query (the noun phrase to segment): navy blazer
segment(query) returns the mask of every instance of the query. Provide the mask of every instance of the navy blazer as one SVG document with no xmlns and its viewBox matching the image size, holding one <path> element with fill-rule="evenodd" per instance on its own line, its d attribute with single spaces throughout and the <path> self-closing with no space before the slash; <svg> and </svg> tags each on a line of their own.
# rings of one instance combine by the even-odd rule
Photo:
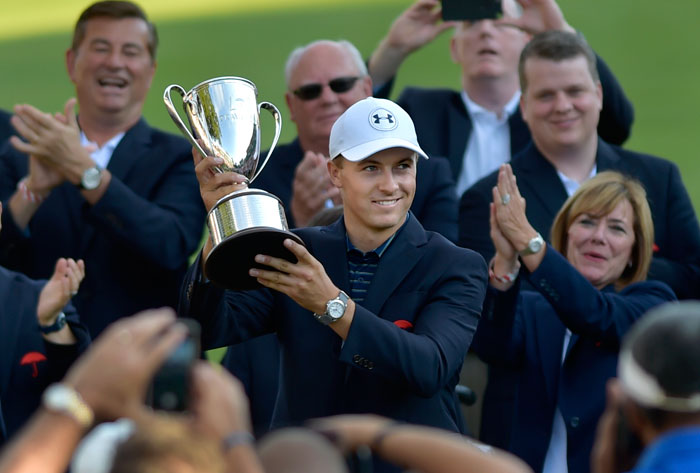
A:
<svg viewBox="0 0 700 473">
<path fill-rule="evenodd" d="M 645 188 L 654 223 L 655 250 L 648 278 L 665 282 L 674 290 L 679 299 L 700 298 L 700 227 L 691 202 L 676 165 L 670 161 L 612 146 L 599 139 L 596 159 L 597 171 L 615 170 L 638 179 Z M 555 168 L 533 144 L 510 161 L 521 195 L 527 200 L 526 213 L 531 224 L 545 239 L 549 239 L 551 226 L 556 215 L 568 196 Z M 492 200 L 492 188 L 497 182 L 497 171 L 476 183 L 463 194 L 460 204 L 460 245 L 478 251 L 488 261 L 494 252 L 489 233 L 489 204 Z"/>
<path fill-rule="evenodd" d="M 589 473 L 591 451 L 598 421 L 605 408 L 605 382 L 616 375 L 617 359 L 621 339 L 637 319 L 652 307 L 675 299 L 673 292 L 663 283 L 652 281 L 631 284 L 618 293 L 609 287 L 601 291 L 596 289 L 552 247 L 548 246 L 542 263 L 534 273 L 523 271 L 537 291 L 520 291 L 517 284 L 506 293 L 489 288 L 484 306 L 484 312 L 471 348 L 489 364 L 507 365 L 519 371 L 518 394 L 516 401 L 514 424 L 509 450 L 524 460 L 536 471 L 542 470 L 551 435 L 555 409 L 559 408 L 566 426 L 568 473 Z M 572 332 L 563 364 L 562 359 L 564 335 L 567 328 Z"/>
<path fill-rule="evenodd" d="M 188 257 L 196 249 L 202 235 L 205 213 L 193 168 L 190 145 L 181 137 L 153 129 L 142 119 L 126 133 L 116 148 L 108 165 L 112 179 L 102 199 L 94 206 L 88 205 L 75 185 L 65 183 L 55 188 L 30 221 L 27 232 L 18 229 L 9 211 L 3 212 L 0 239 L 0 263 L 36 278 L 48 278 L 53 272 L 55 261 L 60 257 L 83 258 L 86 264 L 86 276 L 73 303 L 94 337 L 110 323 L 117 319 L 148 308 L 176 305 L 181 282 L 187 267 Z M 17 182 L 27 174 L 28 159 L 8 145 L 0 154 L 0 198 L 8 211 L 7 200 L 15 191 Z"/>
<path fill-rule="evenodd" d="M 85 350 L 90 340 L 87 330 L 80 322 L 74 308 L 69 304 L 64 310 L 69 324 L 77 340 L 75 345 L 59 345 L 45 341 L 40 332 L 37 317 L 37 307 L 39 295 L 46 281 L 33 281 L 22 275 L 0 267 L 0 337 L 0 445 L 20 428 L 39 406 L 42 392 L 47 385 L 62 378 L 70 365 L 80 353 Z"/>
<path fill-rule="evenodd" d="M 411 209 L 426 230 L 434 231 L 440 233 L 451 241 L 455 242 L 457 238 L 457 215 L 458 201 L 455 195 L 455 186 L 448 163 L 444 158 L 436 157 L 431 157 L 428 161 L 420 157 L 417 164 L 416 191 Z M 297 138 L 290 143 L 276 147 L 271 156 L 269 162 L 251 186 L 263 189 L 280 198 L 284 205 L 287 219 L 290 228 L 295 227 L 291 211 L 292 187 L 296 168 L 303 158 L 304 153 Z"/>
<path fill-rule="evenodd" d="M 275 425 L 300 422 L 311 418 L 343 413 L 374 413 L 406 421 L 460 431 L 464 429 L 454 390 L 462 363 L 475 331 L 486 286 L 486 264 L 476 253 L 455 246 L 439 234 L 425 231 L 417 220 L 411 216 L 383 255 L 364 303 L 356 306 L 353 322 L 345 341 L 284 294 L 267 289 L 244 292 L 224 291 L 202 281 L 199 261 L 190 268 L 179 311 L 181 316 L 198 318 L 202 324 L 203 348 L 226 346 L 266 333 L 276 332 L 281 346 L 283 396 L 279 396 L 273 421 Z M 314 227 L 295 230 L 310 251 L 323 265 L 334 284 L 349 293 L 345 226 L 342 218 L 328 227 Z"/>
<path fill-rule="evenodd" d="M 406 88 L 397 101 L 409 114 L 414 121 L 419 143 L 428 154 L 448 157 L 455 180 L 459 176 L 463 165 L 464 155 L 472 129 L 472 123 L 461 96 L 461 92 L 445 89 L 432 89 Z M 597 56 L 597 62 L 603 93 L 603 105 L 598 126 L 598 132 L 606 141 L 621 145 L 629 136 L 634 116 L 633 108 L 613 74 L 601 58 Z M 518 108 L 509 118 L 511 156 L 514 156 L 531 142 L 531 136 Z"/>
<path fill-rule="evenodd" d="M 15 134 L 15 130 L 10 123 L 11 114 L 5 111 L 0 109 L 0 145 L 8 139 L 11 135 Z"/>
</svg>

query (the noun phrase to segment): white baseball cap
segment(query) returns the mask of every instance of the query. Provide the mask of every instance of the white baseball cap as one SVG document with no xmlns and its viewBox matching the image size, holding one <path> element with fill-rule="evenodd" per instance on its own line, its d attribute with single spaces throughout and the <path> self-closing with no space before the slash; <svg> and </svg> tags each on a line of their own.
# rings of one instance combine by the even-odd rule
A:
<svg viewBox="0 0 700 473">
<path fill-rule="evenodd" d="M 387 149 L 399 147 L 408 149 L 427 159 L 427 155 L 420 147 L 418 143 L 414 125 L 409 115 L 399 105 L 389 100 L 369 97 L 355 103 L 344 112 L 333 125 L 330 136 L 329 145 L 330 158 L 334 159 L 340 155 L 349 161 L 356 162 L 365 159 L 374 154 Z"/>
</svg>

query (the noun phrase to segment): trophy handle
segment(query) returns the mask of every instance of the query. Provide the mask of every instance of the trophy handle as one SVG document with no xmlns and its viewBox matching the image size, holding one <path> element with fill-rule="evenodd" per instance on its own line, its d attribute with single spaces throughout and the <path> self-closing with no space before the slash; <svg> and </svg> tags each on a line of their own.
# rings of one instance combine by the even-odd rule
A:
<svg viewBox="0 0 700 473">
<path fill-rule="evenodd" d="M 258 106 L 258 114 L 260 114 L 261 109 L 264 108 L 268 110 L 273 116 L 275 120 L 275 124 L 276 128 L 274 137 L 272 143 L 263 163 L 249 182 L 252 182 L 260 173 L 264 168 L 268 161 L 278 141 L 281 131 L 281 116 L 279 111 L 275 105 L 269 102 L 261 102 Z"/>
<path fill-rule="evenodd" d="M 171 91 L 174 89 L 181 95 L 183 103 L 186 95 L 185 89 L 176 84 L 174 84 L 169 86 L 165 89 L 163 97 L 168 113 L 177 126 L 194 147 L 198 150 L 202 157 L 206 157 L 207 155 L 206 151 L 204 151 L 180 117 L 173 104 L 171 98 Z M 215 169 L 219 172 L 222 172 L 217 168 Z"/>
</svg>

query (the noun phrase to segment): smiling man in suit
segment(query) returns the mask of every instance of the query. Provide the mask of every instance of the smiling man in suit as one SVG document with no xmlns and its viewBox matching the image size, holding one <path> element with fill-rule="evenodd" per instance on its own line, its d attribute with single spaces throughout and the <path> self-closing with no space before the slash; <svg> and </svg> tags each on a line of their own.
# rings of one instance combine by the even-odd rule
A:
<svg viewBox="0 0 700 473">
<path fill-rule="evenodd" d="M 666 282 L 680 298 L 700 298 L 700 227 L 678 169 L 674 163 L 657 157 L 625 150 L 607 143 L 598 136 L 597 129 L 602 102 L 602 92 L 593 52 L 585 41 L 573 33 L 549 32 L 538 36 L 525 49 L 520 61 L 520 77 L 523 93 L 520 103 L 522 114 L 532 134 L 533 143 L 513 159 L 511 164 L 523 196 L 527 202 L 527 217 L 545 240 L 549 238 L 551 223 L 567 197 L 573 193 L 583 181 L 603 170 L 615 170 L 636 178 L 645 186 L 654 222 L 654 253 L 648 277 Z M 463 195 L 460 205 L 460 245 L 477 250 L 488 260 L 494 252 L 489 237 L 488 210 L 497 176 L 495 172 L 477 183 Z"/>
<path fill-rule="evenodd" d="M 439 234 L 426 231 L 409 209 L 416 190 L 416 160 L 428 157 L 418 144 L 413 124 L 406 112 L 391 101 L 369 97 L 354 104 L 332 125 L 328 170 L 344 201 L 344 215 L 332 225 L 294 230 L 306 247 L 286 239 L 285 245 L 299 260 L 295 264 L 260 254 L 255 259 L 267 269 L 251 269 L 249 274 L 266 287 L 255 291 L 240 292 L 220 290 L 202 278 L 201 265 L 212 246 L 208 241 L 199 260 L 191 268 L 181 300 L 180 315 L 201 320 L 203 347 L 209 348 L 237 343 L 265 333 L 277 333 L 281 346 L 282 384 L 272 423 L 276 426 L 337 413 L 369 412 L 455 431 L 465 430 L 454 392 L 462 362 L 473 336 L 485 292 L 486 266 L 481 257 L 469 250 L 456 247 Z M 232 173 L 214 174 L 215 158 L 195 156 L 196 170 L 206 208 L 210 208 L 220 196 L 239 188 L 240 177 Z"/>
<path fill-rule="evenodd" d="M 16 105 L 11 122 L 24 141 L 15 136 L 0 152 L 0 197 L 8 210 L 2 214 L 3 232 L 0 238 L 0 263 L 36 278 L 47 278 L 52 272 L 54 263 L 60 255 L 84 260 L 90 269 L 74 303 L 94 337 L 113 320 L 147 308 L 175 305 L 180 283 L 186 268 L 188 255 L 195 250 L 202 232 L 204 213 L 190 159 L 190 147 L 184 139 L 151 128 L 140 115 L 156 68 L 157 33 L 139 6 L 125 1 L 105 1 L 93 4 L 82 13 L 75 27 L 72 45 L 66 52 L 66 64 L 69 76 L 75 87 L 80 110 L 77 118 L 74 113 L 75 98 L 68 101 L 62 114 L 49 114 L 29 105 Z"/>
</svg>

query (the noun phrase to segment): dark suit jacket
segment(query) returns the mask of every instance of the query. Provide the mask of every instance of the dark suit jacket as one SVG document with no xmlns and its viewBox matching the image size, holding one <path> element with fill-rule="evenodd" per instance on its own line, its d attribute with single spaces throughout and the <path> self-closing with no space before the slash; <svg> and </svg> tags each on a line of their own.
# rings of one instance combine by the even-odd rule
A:
<svg viewBox="0 0 700 473">
<path fill-rule="evenodd" d="M 45 341 L 40 333 L 37 318 L 37 306 L 39 295 L 46 281 L 33 281 L 22 275 L 0 267 L 0 398 L 2 405 L 0 411 L 0 445 L 20 428 L 23 423 L 29 418 L 39 405 L 42 392 L 47 385 L 61 379 L 71 363 L 87 346 L 90 340 L 87 330 L 80 322 L 74 308 L 70 305 L 63 309 L 69 324 L 78 341 L 75 345 L 58 345 Z"/>
<path fill-rule="evenodd" d="M 454 242 L 457 237 L 457 200 L 455 196 L 454 183 L 448 164 L 444 158 L 432 157 L 428 160 L 418 159 L 416 192 L 411 209 L 425 229 L 437 232 Z M 301 148 L 297 137 L 293 142 L 275 148 L 267 165 L 253 183 L 252 187 L 263 189 L 277 196 L 284 203 L 286 215 L 290 228 L 295 227 L 291 211 L 292 185 L 296 168 L 303 158 L 304 153 Z"/>
<path fill-rule="evenodd" d="M 186 269 L 188 256 L 196 249 L 202 234 L 205 211 L 193 169 L 190 145 L 182 138 L 153 129 L 142 119 L 126 133 L 115 150 L 108 166 L 113 178 L 103 198 L 94 206 L 87 204 L 76 187 L 67 182 L 55 188 L 30 221 L 27 232 L 20 232 L 9 211 L 3 211 L 0 238 L 0 262 L 33 278 L 46 278 L 52 274 L 56 260 L 61 257 L 83 258 L 86 264 L 86 275 L 74 304 L 94 337 L 114 320 L 147 308 L 176 305 L 180 284 Z M 16 152 L 7 144 L 0 156 L 0 198 L 7 210 L 7 201 L 14 192 L 18 181 L 27 174 L 28 162 L 26 156 Z"/>
<path fill-rule="evenodd" d="M 444 89 L 430 89 L 406 88 L 397 101 L 409 114 L 413 120 L 421 147 L 430 155 L 444 156 L 448 158 L 455 180 L 462 170 L 464 155 L 472 128 L 472 123 L 461 96 L 461 92 Z M 603 93 L 603 106 L 598 127 L 598 134 L 609 142 L 621 145 L 629 136 L 634 116 L 633 108 L 614 76 L 602 59 L 598 57 L 597 62 Z M 511 156 L 515 156 L 520 151 L 531 141 L 531 135 L 518 109 L 509 119 Z"/>
<path fill-rule="evenodd" d="M 611 286 L 599 292 L 554 249 L 548 246 L 540 268 L 526 276 L 538 292 L 520 291 L 517 284 L 509 291 L 501 292 L 489 287 L 482 317 L 472 348 L 483 359 L 491 364 L 504 364 L 517 368 L 520 373 L 513 432 L 509 450 L 526 461 L 536 471 L 542 470 L 551 435 L 555 409 L 559 407 L 566 426 L 568 467 L 569 473 L 590 473 L 589 460 L 598 421 L 606 406 L 605 383 L 616 374 L 617 358 L 621 339 L 636 320 L 652 307 L 676 298 L 666 284 L 654 281 L 635 283 L 616 293 Z M 572 332 L 565 358 L 562 365 L 563 342 L 566 327 Z"/>
<path fill-rule="evenodd" d="M 634 177 L 640 181 L 646 190 L 654 224 L 655 251 L 648 278 L 664 281 L 672 288 L 680 299 L 700 297 L 700 226 L 676 165 L 663 159 L 622 149 L 599 140 L 596 159 L 597 171 L 614 170 Z M 530 146 L 512 160 L 511 165 L 517 178 L 519 190 L 527 202 L 526 213 L 531 224 L 545 239 L 549 238 L 552 223 L 556 214 L 567 198 L 567 194 L 555 169 L 534 146 Z M 476 183 L 463 194 L 460 205 L 460 245 L 478 251 L 486 260 L 490 259 L 494 251 L 489 235 L 489 203 L 492 199 L 491 189 L 497 183 L 497 171 Z"/>
<path fill-rule="evenodd" d="M 3 110 L 0 110 L 0 145 L 8 139 L 11 135 L 15 134 L 14 128 L 12 126 L 9 120 L 12 115 Z"/>
<path fill-rule="evenodd" d="M 397 235 L 380 260 L 373 282 L 363 304 L 357 305 L 348 337 L 344 342 L 329 328 L 316 321 L 313 315 L 282 293 L 266 289 L 246 292 L 223 291 L 201 281 L 201 269 L 197 262 L 190 269 L 180 307 L 180 316 L 197 317 L 201 322 L 203 347 L 210 348 L 237 343 L 261 334 L 276 332 L 281 346 L 283 395 L 278 398 L 274 423 L 299 423 L 306 419 L 334 414 L 371 412 L 402 420 L 458 431 L 464 428 L 454 392 L 461 365 L 476 327 L 486 284 L 486 267 L 482 258 L 470 251 L 458 248 L 438 234 L 424 231 L 417 220 L 412 216 Z M 295 230 L 310 251 L 324 266 L 331 280 L 340 288 L 349 293 L 346 235 L 343 218 L 330 226 Z M 397 321 L 412 328 L 400 329 Z"/>
</svg>

